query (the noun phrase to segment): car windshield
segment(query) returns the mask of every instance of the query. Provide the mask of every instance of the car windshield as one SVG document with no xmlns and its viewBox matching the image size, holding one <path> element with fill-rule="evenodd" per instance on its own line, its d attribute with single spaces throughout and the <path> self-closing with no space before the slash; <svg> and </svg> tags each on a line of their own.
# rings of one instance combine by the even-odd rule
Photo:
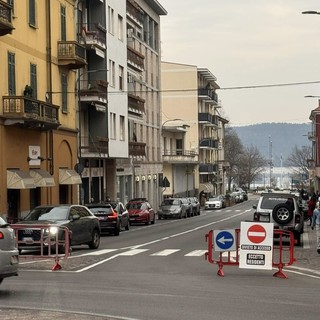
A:
<svg viewBox="0 0 320 320">
<path fill-rule="evenodd" d="M 161 205 L 164 206 L 178 206 L 180 205 L 180 201 L 177 199 L 165 199 L 162 203 Z"/>
<path fill-rule="evenodd" d="M 26 218 L 25 220 L 27 221 L 42 220 L 66 220 L 68 217 L 68 207 L 40 207 L 38 208 L 34 208 Z"/>
<path fill-rule="evenodd" d="M 113 212 L 113 210 L 111 206 L 109 207 L 100 207 L 92 208 L 92 207 L 90 208 L 91 212 L 92 212 L 96 215 L 97 214 L 109 214 Z"/>
<path fill-rule="evenodd" d="M 129 202 L 127 205 L 127 209 L 130 210 L 130 209 L 141 210 L 145 210 L 147 207 L 145 203 L 137 202 Z"/>
<path fill-rule="evenodd" d="M 221 199 L 219 197 L 215 197 L 213 198 L 209 198 L 209 201 L 218 201 Z"/>
<path fill-rule="evenodd" d="M 284 204 L 289 203 L 287 202 L 293 199 L 291 198 L 292 199 L 288 198 L 289 199 L 279 197 L 264 197 L 261 202 L 261 209 L 273 209 L 276 205 L 280 204 Z"/>
</svg>

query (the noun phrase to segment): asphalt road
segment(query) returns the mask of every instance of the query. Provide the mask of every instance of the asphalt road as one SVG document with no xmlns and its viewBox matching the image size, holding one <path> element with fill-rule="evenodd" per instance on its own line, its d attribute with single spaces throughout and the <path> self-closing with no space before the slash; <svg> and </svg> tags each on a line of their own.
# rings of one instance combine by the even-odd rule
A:
<svg viewBox="0 0 320 320">
<path fill-rule="evenodd" d="M 86 246 L 74 248 L 71 258 L 60 261 L 62 269 L 58 271 L 51 271 L 54 261 L 38 259 L 29 262 L 22 259 L 18 277 L 5 279 L 0 288 L 0 314 L 2 319 L 127 319 L 155 320 L 174 319 L 220 319 L 257 319 L 257 314 L 266 319 L 288 319 L 292 320 L 304 318 L 318 319 L 320 311 L 319 298 L 320 270 L 320 257 L 315 248 L 315 233 L 306 225 L 303 243 L 303 247 L 295 248 L 295 256 L 297 260 L 292 266 L 284 269 L 289 279 L 284 279 L 273 277 L 275 270 L 254 270 L 240 269 L 235 266 L 224 266 L 225 277 L 217 276 L 217 265 L 213 265 L 204 260 L 204 254 L 207 250 L 205 236 L 210 230 L 239 228 L 241 221 L 248 220 L 252 217 L 252 205 L 255 200 L 248 201 L 226 209 L 214 211 L 203 211 L 200 216 L 179 220 L 161 220 L 150 226 L 134 226 L 128 231 L 122 232 L 119 237 L 107 236 L 102 238 L 99 250 L 91 251 Z"/>
</svg>

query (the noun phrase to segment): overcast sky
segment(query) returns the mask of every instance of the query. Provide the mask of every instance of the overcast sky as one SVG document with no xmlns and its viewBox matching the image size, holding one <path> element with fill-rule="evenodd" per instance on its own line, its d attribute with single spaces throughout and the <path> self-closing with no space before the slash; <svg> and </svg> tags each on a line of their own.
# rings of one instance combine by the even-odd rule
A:
<svg viewBox="0 0 320 320">
<path fill-rule="evenodd" d="M 231 125 L 241 125 L 272 122 L 309 123 L 310 112 L 318 106 L 318 98 L 304 98 L 305 95 L 320 95 L 320 23 L 320 15 L 305 15 L 300 12 L 310 10 L 320 11 L 320 0 L 310 0 L 171 0 L 158 0 L 167 11 L 169 15 L 161 17 L 162 60 L 172 62 L 189 64 L 207 68 L 217 77 L 217 83 L 221 88 L 218 93 L 223 109 L 224 116 L 230 121 Z M 252 89 L 226 89 L 236 87 L 299 83 L 318 82 L 314 84 L 283 86 Z"/>
</svg>

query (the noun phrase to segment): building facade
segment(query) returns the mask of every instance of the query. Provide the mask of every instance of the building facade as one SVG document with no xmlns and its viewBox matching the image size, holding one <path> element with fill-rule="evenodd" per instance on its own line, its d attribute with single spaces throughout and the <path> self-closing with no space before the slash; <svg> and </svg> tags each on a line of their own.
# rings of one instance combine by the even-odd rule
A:
<svg viewBox="0 0 320 320">
<path fill-rule="evenodd" d="M 163 196 L 198 196 L 202 192 L 208 194 L 225 194 L 227 164 L 224 159 L 224 129 L 227 122 L 219 113 L 220 106 L 216 91 L 219 87 L 213 74 L 207 69 L 189 65 L 166 62 L 162 62 L 162 101 L 163 161 L 164 175 L 168 180 L 171 186 L 164 186 Z"/>
<path fill-rule="evenodd" d="M 74 169 L 78 160 L 77 137 L 77 106 L 74 86 L 77 70 L 86 64 L 84 47 L 75 39 L 75 1 L 30 1 L 0 2 L 0 60 L 3 75 L 0 80 L 0 215 L 5 217 L 10 222 L 16 221 L 36 205 L 52 203 L 72 203 L 78 201 L 78 186 L 81 182 L 80 176 Z"/>
</svg>

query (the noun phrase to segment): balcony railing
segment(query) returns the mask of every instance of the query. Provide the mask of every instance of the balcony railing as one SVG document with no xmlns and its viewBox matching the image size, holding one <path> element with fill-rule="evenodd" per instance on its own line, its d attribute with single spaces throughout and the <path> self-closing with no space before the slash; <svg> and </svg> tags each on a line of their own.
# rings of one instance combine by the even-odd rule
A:
<svg viewBox="0 0 320 320">
<path fill-rule="evenodd" d="M 141 142 L 129 141 L 129 155 L 132 156 L 145 156 L 146 154 L 146 149 L 145 151 L 146 145 L 146 143 Z"/>
<path fill-rule="evenodd" d="M 194 163 L 198 162 L 198 153 L 192 150 L 176 149 L 178 150 L 164 150 L 162 155 L 163 161 L 163 162 L 174 163 Z"/>
<path fill-rule="evenodd" d="M 12 18 L 12 8 L 8 3 L 1 0 L 0 1 L 0 36 L 2 36 L 11 33 L 14 28 L 13 29 Z"/>
<path fill-rule="evenodd" d="M 214 173 L 218 171 L 218 167 L 217 164 L 206 164 L 208 163 L 204 164 L 202 162 L 199 166 L 199 172 L 201 173 L 205 173 L 210 174 Z"/>
<path fill-rule="evenodd" d="M 198 113 L 198 119 L 199 123 L 202 123 L 211 125 L 218 126 L 218 117 L 209 113 Z"/>
<path fill-rule="evenodd" d="M 201 148 L 208 148 L 217 149 L 219 146 L 219 142 L 218 140 L 208 139 L 210 138 L 206 138 L 201 140 L 200 139 L 199 146 Z"/>
<path fill-rule="evenodd" d="M 199 97 L 204 99 L 205 100 L 209 100 L 209 102 L 213 102 L 217 104 L 218 104 L 218 97 L 217 93 L 213 90 L 212 89 L 200 88 L 199 90 L 198 88 L 198 93 Z"/>
<path fill-rule="evenodd" d="M 80 81 L 80 101 L 86 102 L 97 103 L 101 104 L 105 106 L 107 103 L 107 98 L 108 82 L 104 80 L 100 79 L 102 80 L 84 80 Z"/>
<path fill-rule="evenodd" d="M 85 23 L 87 24 L 83 24 L 79 25 L 79 35 L 82 40 L 88 49 L 93 49 L 91 48 L 97 47 L 101 49 L 106 49 L 107 45 L 106 44 L 106 30 L 101 24 L 97 23 Z"/>
<path fill-rule="evenodd" d="M 143 14 L 141 10 L 139 8 L 137 4 L 134 0 L 128 0 L 126 4 L 127 15 L 134 21 L 142 26 L 143 24 Z"/>
<path fill-rule="evenodd" d="M 48 129 L 55 128 L 60 126 L 59 119 L 59 106 L 55 105 L 42 101 L 37 100 L 29 97 L 21 96 L 6 96 L 2 98 L 3 102 L 3 108 L 0 117 L 10 120 L 14 124 L 23 122 L 24 125 L 31 128 L 37 128 Z"/>
<path fill-rule="evenodd" d="M 127 59 L 130 66 L 138 71 L 143 71 L 144 69 L 144 61 L 145 57 L 141 53 L 134 49 L 129 46 L 127 46 Z"/>
<path fill-rule="evenodd" d="M 145 100 L 139 97 L 129 93 L 128 96 L 128 112 L 142 117 L 145 112 Z"/>
<path fill-rule="evenodd" d="M 79 69 L 83 67 L 87 64 L 86 59 L 86 50 L 84 46 L 75 41 L 59 41 L 58 44 L 58 59 L 59 65 L 63 66 L 67 66 L 71 69 Z"/>
<path fill-rule="evenodd" d="M 104 154 L 108 154 L 108 145 L 109 139 L 106 137 L 97 136 L 93 137 L 89 136 L 82 136 L 81 139 L 82 143 L 80 148 L 81 150 L 82 155 L 87 155 L 88 153 L 93 154 L 100 154 L 98 155 Z"/>
</svg>

